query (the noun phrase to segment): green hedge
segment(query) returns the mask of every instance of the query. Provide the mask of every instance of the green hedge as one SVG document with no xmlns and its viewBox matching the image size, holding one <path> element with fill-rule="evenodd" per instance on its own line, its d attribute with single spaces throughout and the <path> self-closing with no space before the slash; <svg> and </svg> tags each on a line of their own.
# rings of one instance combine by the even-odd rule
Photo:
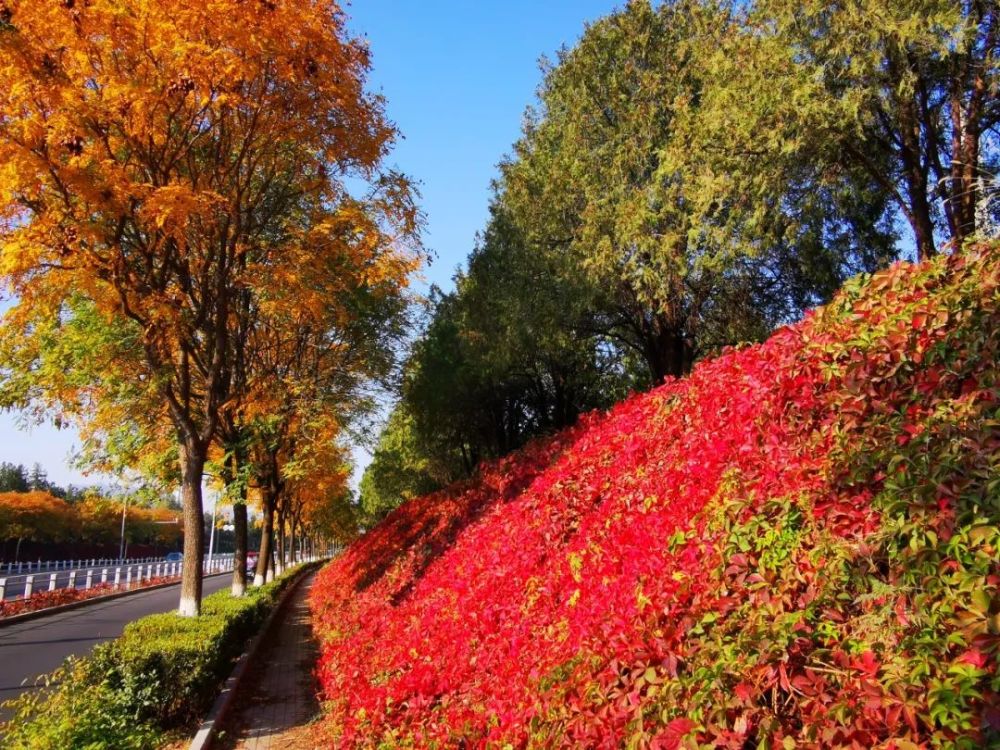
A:
<svg viewBox="0 0 1000 750">
<path fill-rule="evenodd" d="M 185 726 L 206 712 L 250 637 L 257 632 L 282 591 L 294 577 L 296 569 L 259 588 L 249 588 L 246 597 L 235 599 L 225 590 L 204 598 L 201 618 L 183 618 L 172 613 L 152 615 L 128 624 L 120 638 L 96 647 L 88 658 L 71 660 L 46 678 L 47 687 L 25 694 L 9 704 L 16 711 L 13 719 L 1 728 L 3 748 L 14 750 L 147 750 L 163 743 L 172 729 Z"/>
</svg>

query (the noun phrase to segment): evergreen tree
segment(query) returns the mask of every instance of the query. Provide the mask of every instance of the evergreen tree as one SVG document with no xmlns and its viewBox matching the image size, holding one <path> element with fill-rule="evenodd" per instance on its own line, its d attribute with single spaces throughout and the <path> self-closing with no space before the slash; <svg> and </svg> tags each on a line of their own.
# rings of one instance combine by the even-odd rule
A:
<svg viewBox="0 0 1000 750">
<path fill-rule="evenodd" d="M 29 484 L 24 465 L 15 465 L 8 462 L 4 462 L 0 464 L 0 492 L 25 492 L 29 491 Z"/>
<path fill-rule="evenodd" d="M 32 467 L 28 480 L 29 490 L 36 491 L 47 491 L 51 488 L 47 478 L 47 474 L 40 464 L 36 462 Z"/>
</svg>

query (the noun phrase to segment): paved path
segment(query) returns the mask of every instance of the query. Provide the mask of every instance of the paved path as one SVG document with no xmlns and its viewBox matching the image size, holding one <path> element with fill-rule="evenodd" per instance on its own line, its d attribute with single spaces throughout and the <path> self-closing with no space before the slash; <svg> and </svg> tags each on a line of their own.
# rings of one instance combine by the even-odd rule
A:
<svg viewBox="0 0 1000 750">
<path fill-rule="evenodd" d="M 34 682 L 36 678 L 57 668 L 70 655 L 86 655 L 96 644 L 118 637 L 127 623 L 150 614 L 170 611 L 178 606 L 179 584 L 98 603 L 0 628 L 0 702 L 11 699 L 28 690 L 35 689 Z M 225 588 L 231 584 L 231 574 L 222 574 L 206 578 L 203 585 L 204 596 Z M 10 718 L 9 712 L 0 707 L 0 723 Z"/>
<path fill-rule="evenodd" d="M 319 713 L 318 690 L 312 671 L 316 664 L 318 649 L 312 633 L 307 597 L 314 578 L 313 572 L 295 590 L 258 654 L 253 667 L 244 675 L 237 704 L 222 736 L 221 746 L 233 750 L 311 750 L 318 747 L 312 739 L 309 724 Z"/>
</svg>

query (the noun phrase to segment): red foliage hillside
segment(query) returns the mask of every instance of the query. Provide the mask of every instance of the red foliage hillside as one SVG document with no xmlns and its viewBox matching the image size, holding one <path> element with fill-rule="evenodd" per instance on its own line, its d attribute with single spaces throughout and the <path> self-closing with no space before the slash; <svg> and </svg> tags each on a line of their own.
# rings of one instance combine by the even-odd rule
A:
<svg viewBox="0 0 1000 750">
<path fill-rule="evenodd" d="M 1000 371 L 1000 252 L 983 248 L 918 266 L 904 264 L 845 289 L 833 303 L 763 343 L 701 362 L 691 375 L 581 420 L 578 426 L 482 469 L 477 480 L 407 503 L 322 572 L 311 601 L 323 643 L 320 670 L 328 711 L 322 730 L 337 747 L 818 747 L 891 748 L 1000 746 L 997 655 L 1000 638 Z"/>
</svg>

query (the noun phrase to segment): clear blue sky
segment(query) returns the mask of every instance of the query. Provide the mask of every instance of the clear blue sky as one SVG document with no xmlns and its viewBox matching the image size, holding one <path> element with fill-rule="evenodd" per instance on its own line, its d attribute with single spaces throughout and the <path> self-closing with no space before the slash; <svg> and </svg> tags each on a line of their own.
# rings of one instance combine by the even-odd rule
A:
<svg viewBox="0 0 1000 750">
<path fill-rule="evenodd" d="M 370 87 L 386 96 L 388 114 L 405 136 L 389 160 L 420 183 L 421 204 L 427 218 L 425 245 L 438 256 L 424 275 L 428 281 L 450 289 L 454 268 L 463 263 L 484 220 L 495 166 L 518 136 L 523 110 L 531 102 L 540 79 L 537 61 L 541 55 L 552 56 L 564 44 L 573 44 L 587 22 L 607 14 L 620 3 L 609 0 L 508 0 L 502 3 L 495 0 L 367 0 L 346 7 L 354 33 L 368 37 L 373 59 Z M 73 432 L 39 425 L 26 432 L 18 429 L 16 415 L 0 414 L 0 460 L 29 465 L 39 461 L 48 471 L 51 480 L 61 484 L 91 482 L 70 468 L 68 459 L 78 441 Z"/>
</svg>

